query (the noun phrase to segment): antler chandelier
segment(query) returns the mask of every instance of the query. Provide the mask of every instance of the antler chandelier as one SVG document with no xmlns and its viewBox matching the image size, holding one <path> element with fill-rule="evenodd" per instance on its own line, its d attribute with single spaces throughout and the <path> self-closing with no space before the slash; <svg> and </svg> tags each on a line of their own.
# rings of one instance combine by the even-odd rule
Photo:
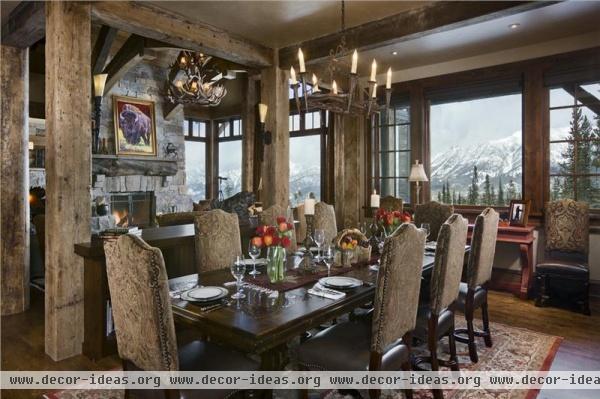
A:
<svg viewBox="0 0 600 399">
<path fill-rule="evenodd" d="M 341 1 L 341 40 L 336 48 L 330 50 L 330 60 L 327 67 L 331 82 L 329 91 L 324 91 L 319 88 L 319 79 L 313 72 L 312 77 L 312 90 L 307 90 L 307 76 L 303 52 L 301 48 L 298 49 L 299 70 L 298 79 L 293 65 L 290 69 L 290 84 L 293 90 L 298 112 L 301 112 L 299 89 L 301 85 L 306 112 L 310 109 L 321 109 L 336 113 L 370 116 L 389 107 L 391 95 L 391 67 L 387 70 L 386 89 L 386 102 L 384 106 L 377 103 L 377 85 L 376 78 L 377 64 L 375 58 L 372 63 L 370 79 L 365 87 L 359 87 L 359 77 L 357 73 L 358 53 L 355 49 L 349 66 L 344 57 L 350 52 L 346 45 L 345 30 L 345 2 Z M 348 91 L 343 93 L 335 79 L 335 75 L 347 75 L 348 85 Z"/>
<path fill-rule="evenodd" d="M 222 99 L 227 93 L 226 87 L 218 83 L 224 79 L 223 74 L 215 68 L 207 66 L 213 57 L 200 53 L 196 53 L 189 51 L 181 51 L 169 71 L 167 85 L 167 97 L 172 103 L 189 104 L 197 104 L 207 106 L 215 106 L 219 105 Z"/>
</svg>

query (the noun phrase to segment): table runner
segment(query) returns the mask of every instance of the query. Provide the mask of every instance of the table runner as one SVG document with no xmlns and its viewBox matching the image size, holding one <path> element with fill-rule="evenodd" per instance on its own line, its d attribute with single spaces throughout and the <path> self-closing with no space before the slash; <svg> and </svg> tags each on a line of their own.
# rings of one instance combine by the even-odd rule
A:
<svg viewBox="0 0 600 399">
<path fill-rule="evenodd" d="M 290 269 L 286 270 L 286 274 L 283 281 L 275 283 L 270 282 L 267 274 L 264 273 L 255 277 L 247 277 L 244 281 L 269 289 L 282 292 L 292 290 L 297 288 L 319 280 L 321 278 L 329 276 L 328 275 L 327 267 L 321 264 L 316 264 L 317 273 L 304 274 L 303 270 L 299 268 Z M 353 268 L 365 266 L 378 262 L 376 258 L 372 258 L 369 262 L 363 262 L 354 264 L 350 267 L 340 267 L 332 266 L 329 275 L 331 276 L 343 274 L 353 270 Z"/>
</svg>

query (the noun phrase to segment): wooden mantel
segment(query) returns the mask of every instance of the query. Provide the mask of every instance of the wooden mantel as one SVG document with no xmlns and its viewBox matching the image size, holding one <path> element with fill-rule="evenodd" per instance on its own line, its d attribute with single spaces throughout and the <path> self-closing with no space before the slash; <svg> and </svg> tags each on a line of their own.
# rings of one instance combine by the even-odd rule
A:
<svg viewBox="0 0 600 399">
<path fill-rule="evenodd" d="M 141 157 L 118 157 L 114 155 L 94 155 L 92 165 L 92 175 L 104 175 L 109 177 L 120 176 L 138 175 L 147 176 L 174 176 L 178 170 L 177 160 L 173 160 Z"/>
</svg>

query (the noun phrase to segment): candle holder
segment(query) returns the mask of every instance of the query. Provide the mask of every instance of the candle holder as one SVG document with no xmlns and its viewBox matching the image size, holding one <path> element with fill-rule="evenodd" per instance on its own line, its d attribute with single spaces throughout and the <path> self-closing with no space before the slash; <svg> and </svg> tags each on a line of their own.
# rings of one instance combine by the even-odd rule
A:
<svg viewBox="0 0 600 399">
<path fill-rule="evenodd" d="M 294 96 L 298 113 L 299 115 L 301 112 L 301 107 L 298 92 L 300 85 L 299 83 L 296 83 L 291 85 L 292 87 L 294 92 Z"/>
<path fill-rule="evenodd" d="M 305 72 L 299 72 L 300 79 L 301 85 L 302 83 L 304 101 L 305 103 L 305 111 L 308 112 L 308 98 L 306 81 L 306 77 L 307 73 Z"/>
<path fill-rule="evenodd" d="M 350 78 L 348 96 L 348 100 L 347 111 L 349 112 L 351 107 L 354 94 L 356 87 L 358 83 L 358 74 L 356 73 L 350 73 Z"/>
<path fill-rule="evenodd" d="M 94 96 L 94 126 L 92 130 L 93 135 L 92 139 L 92 154 L 96 154 L 100 153 L 100 140 L 99 138 L 100 128 L 101 112 L 102 96 Z"/>
<path fill-rule="evenodd" d="M 368 106 L 367 115 L 370 115 L 373 102 L 376 102 L 376 98 L 373 98 L 373 96 L 375 89 L 376 85 L 376 81 L 371 81 L 371 80 L 367 83 L 369 83 Z"/>
<path fill-rule="evenodd" d="M 391 88 L 387 88 L 385 89 L 386 101 L 386 110 L 389 110 L 390 106 L 391 98 L 391 94 L 392 90 Z"/>
<path fill-rule="evenodd" d="M 305 215 L 306 225 L 306 235 L 303 244 L 305 248 L 304 252 L 302 256 L 301 267 L 306 270 L 314 271 L 315 267 L 314 259 L 311 251 L 310 250 L 311 246 L 313 246 L 314 242 L 312 237 L 314 228 L 313 225 L 314 219 L 314 215 Z"/>
</svg>

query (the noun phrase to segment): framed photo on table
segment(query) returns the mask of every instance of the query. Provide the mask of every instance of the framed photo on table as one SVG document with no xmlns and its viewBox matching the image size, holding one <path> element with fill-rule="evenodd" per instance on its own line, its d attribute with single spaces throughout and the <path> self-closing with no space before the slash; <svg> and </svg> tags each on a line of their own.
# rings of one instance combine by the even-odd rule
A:
<svg viewBox="0 0 600 399">
<path fill-rule="evenodd" d="M 117 155 L 126 155 L 157 156 L 157 150 L 155 120 L 155 106 L 154 102 L 135 98 L 119 96 L 113 96 L 114 126 L 115 124 L 115 146 Z"/>
<path fill-rule="evenodd" d="M 523 227 L 527 226 L 531 200 L 511 200 L 510 204 L 509 213 L 509 225 Z"/>
</svg>

